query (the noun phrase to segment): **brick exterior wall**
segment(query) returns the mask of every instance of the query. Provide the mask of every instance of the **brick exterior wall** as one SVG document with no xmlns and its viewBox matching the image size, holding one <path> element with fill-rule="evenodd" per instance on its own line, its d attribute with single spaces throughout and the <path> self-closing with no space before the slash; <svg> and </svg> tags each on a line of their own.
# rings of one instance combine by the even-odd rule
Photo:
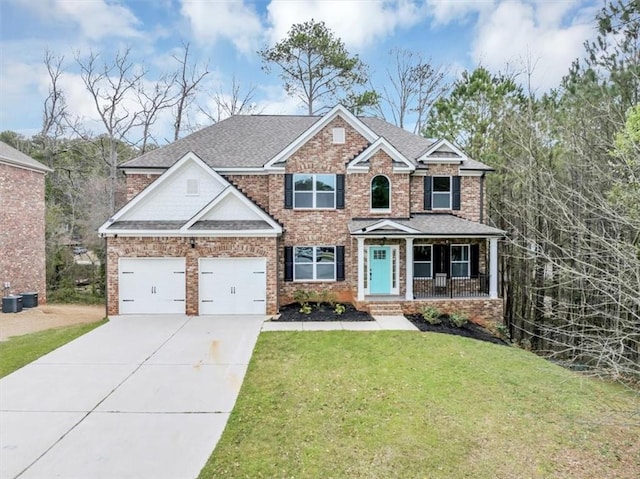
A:
<svg viewBox="0 0 640 479">
<path fill-rule="evenodd" d="M 411 177 L 411 213 L 451 213 L 468 220 L 476 222 L 480 222 L 480 204 L 481 178 L 477 176 L 461 176 L 461 206 L 460 210 L 434 210 L 426 211 L 424 208 L 424 176 L 417 176 L 415 175 Z M 428 176 L 459 176 L 458 165 L 443 164 L 441 165 L 429 165 Z"/>
<path fill-rule="evenodd" d="M 46 267 L 45 244 L 45 203 L 44 199 L 45 177 L 43 173 L 7 165 L 0 162 L 0 290 L 6 281 L 11 283 L 10 291 L 15 294 L 26 292 L 37 292 L 39 303 L 46 303 Z"/>
<path fill-rule="evenodd" d="M 109 315 L 117 315 L 119 308 L 118 286 L 119 282 L 118 258 L 173 257 L 186 258 L 186 315 L 197 315 L 199 302 L 198 295 L 198 258 L 222 258 L 263 257 L 267 258 L 267 314 L 276 314 L 278 305 L 277 269 L 277 238 L 196 238 L 196 248 L 191 248 L 189 238 L 161 237 L 121 237 L 107 237 L 107 311 Z"/>
<path fill-rule="evenodd" d="M 493 299 L 487 298 L 454 298 L 452 299 L 423 299 L 402 303 L 402 309 L 404 314 L 411 314 L 420 313 L 423 308 L 429 306 L 439 308 L 443 313 L 450 314 L 456 312 L 465 314 L 472 322 L 485 326 L 491 326 L 502 322 L 503 318 L 503 300 L 500 298 Z"/>
<path fill-rule="evenodd" d="M 225 179 L 231 183 L 265 211 L 269 211 L 270 202 L 271 196 L 269 190 L 269 177 L 266 175 L 223 175 Z"/>
<path fill-rule="evenodd" d="M 126 174 L 126 198 L 127 202 L 134 198 L 136 196 L 143 190 L 152 183 L 158 178 L 159 178 L 160 174 Z"/>
</svg>

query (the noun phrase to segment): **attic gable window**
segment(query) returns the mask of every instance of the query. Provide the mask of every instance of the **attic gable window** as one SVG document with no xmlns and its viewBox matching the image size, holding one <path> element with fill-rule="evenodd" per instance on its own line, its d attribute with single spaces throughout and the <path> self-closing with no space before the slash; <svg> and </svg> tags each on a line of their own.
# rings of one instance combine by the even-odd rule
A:
<svg viewBox="0 0 640 479">
<path fill-rule="evenodd" d="M 345 142 L 345 129 L 343 128 L 333 128 L 332 132 L 333 136 L 333 143 L 336 144 L 344 144 Z"/>
<path fill-rule="evenodd" d="M 197 179 L 187 179 L 186 186 L 186 195 L 189 196 L 198 196 L 200 195 L 199 184 L 199 180 Z"/>
</svg>

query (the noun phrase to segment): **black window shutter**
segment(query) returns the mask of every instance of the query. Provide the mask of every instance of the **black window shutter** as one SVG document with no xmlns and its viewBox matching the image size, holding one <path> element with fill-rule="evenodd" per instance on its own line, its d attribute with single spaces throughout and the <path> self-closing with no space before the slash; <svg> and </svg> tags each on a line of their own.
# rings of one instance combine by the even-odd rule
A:
<svg viewBox="0 0 640 479">
<path fill-rule="evenodd" d="M 336 246 L 336 281 L 345 281 L 345 246 Z"/>
<path fill-rule="evenodd" d="M 285 262 L 284 281 L 289 282 L 293 281 L 293 247 L 289 246 L 285 246 L 284 250 L 285 256 Z"/>
<path fill-rule="evenodd" d="M 432 176 L 424 176 L 424 210 L 432 210 Z"/>
<path fill-rule="evenodd" d="M 293 209 L 293 174 L 285 174 L 285 188 L 284 209 Z"/>
<path fill-rule="evenodd" d="M 345 174 L 336 174 L 336 209 L 344 209 L 345 205 Z"/>
<path fill-rule="evenodd" d="M 460 206 L 461 200 L 460 201 L 461 191 L 461 180 L 460 176 L 453 176 L 452 179 L 452 210 L 460 210 Z"/>
<path fill-rule="evenodd" d="M 470 244 L 470 278 L 478 278 L 479 274 L 479 267 L 480 245 L 478 244 Z"/>
</svg>

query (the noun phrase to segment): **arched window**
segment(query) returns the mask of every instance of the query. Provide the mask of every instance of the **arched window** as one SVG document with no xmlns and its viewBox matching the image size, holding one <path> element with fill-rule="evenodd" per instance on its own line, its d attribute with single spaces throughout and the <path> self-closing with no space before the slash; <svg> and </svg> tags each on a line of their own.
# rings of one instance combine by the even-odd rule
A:
<svg viewBox="0 0 640 479">
<path fill-rule="evenodd" d="M 376 210 L 390 210 L 390 183 L 388 178 L 383 175 L 378 175 L 373 178 L 371 182 L 371 209 Z"/>
</svg>

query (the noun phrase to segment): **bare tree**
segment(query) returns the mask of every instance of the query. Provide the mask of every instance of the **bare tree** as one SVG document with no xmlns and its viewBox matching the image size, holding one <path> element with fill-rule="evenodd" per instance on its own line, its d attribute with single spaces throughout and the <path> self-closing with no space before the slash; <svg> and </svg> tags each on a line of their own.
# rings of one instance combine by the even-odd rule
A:
<svg viewBox="0 0 640 479">
<path fill-rule="evenodd" d="M 445 80 L 449 70 L 442 66 L 433 66 L 430 59 L 426 60 L 418 53 L 403 49 L 395 48 L 389 52 L 393 59 L 392 67 L 386 70 L 389 87 L 383 87 L 380 93 L 380 101 L 376 107 L 377 111 L 380 116 L 402 128 L 406 128 L 408 119 L 412 117 L 415 121 L 413 132 L 418 133 L 422 130 L 427 114 L 435 100 L 446 93 L 450 87 Z"/>
<path fill-rule="evenodd" d="M 200 104 L 198 108 L 210 121 L 214 123 L 235 115 L 240 115 L 255 114 L 260 112 L 255 102 L 253 101 L 256 89 L 252 84 L 244 93 L 234 74 L 232 78 L 231 89 L 228 93 L 224 93 L 220 88 L 214 95 L 208 95 L 213 105 L 213 109 Z"/>
<path fill-rule="evenodd" d="M 116 209 L 116 196 L 118 189 L 118 172 L 117 168 L 120 161 L 118 154 L 118 143 L 126 141 L 133 129 L 141 125 L 140 110 L 130 103 L 139 89 L 142 80 L 146 73 L 145 68 L 138 68 L 129 60 L 130 48 L 117 53 L 115 59 L 111 62 L 104 62 L 99 64 L 99 54 L 91 52 L 87 59 L 81 58 L 80 53 L 76 51 L 75 58 L 81 70 L 80 75 L 92 99 L 101 123 L 105 130 L 106 134 L 103 138 L 104 151 L 103 158 L 109 173 L 109 210 L 112 215 Z"/>
<path fill-rule="evenodd" d="M 175 104 L 176 109 L 175 113 L 174 130 L 174 141 L 178 139 L 182 130 L 187 111 L 189 106 L 197 92 L 201 82 L 209 73 L 207 64 L 202 69 L 198 68 L 197 61 L 190 64 L 190 44 L 182 41 L 182 54 L 179 56 L 173 54 L 173 58 L 178 62 L 179 66 L 176 75 L 176 83 L 178 87 L 177 98 Z"/>
<path fill-rule="evenodd" d="M 140 153 L 144 154 L 147 149 L 149 141 L 153 141 L 153 137 L 151 133 L 151 128 L 157 120 L 160 113 L 164 110 L 173 107 L 177 101 L 177 96 L 172 92 L 176 81 L 176 74 L 171 75 L 164 75 L 157 81 L 152 83 L 151 86 L 146 86 L 141 82 L 136 93 L 141 109 L 139 113 L 140 121 L 142 128 L 142 142 L 140 146 Z"/>
</svg>

